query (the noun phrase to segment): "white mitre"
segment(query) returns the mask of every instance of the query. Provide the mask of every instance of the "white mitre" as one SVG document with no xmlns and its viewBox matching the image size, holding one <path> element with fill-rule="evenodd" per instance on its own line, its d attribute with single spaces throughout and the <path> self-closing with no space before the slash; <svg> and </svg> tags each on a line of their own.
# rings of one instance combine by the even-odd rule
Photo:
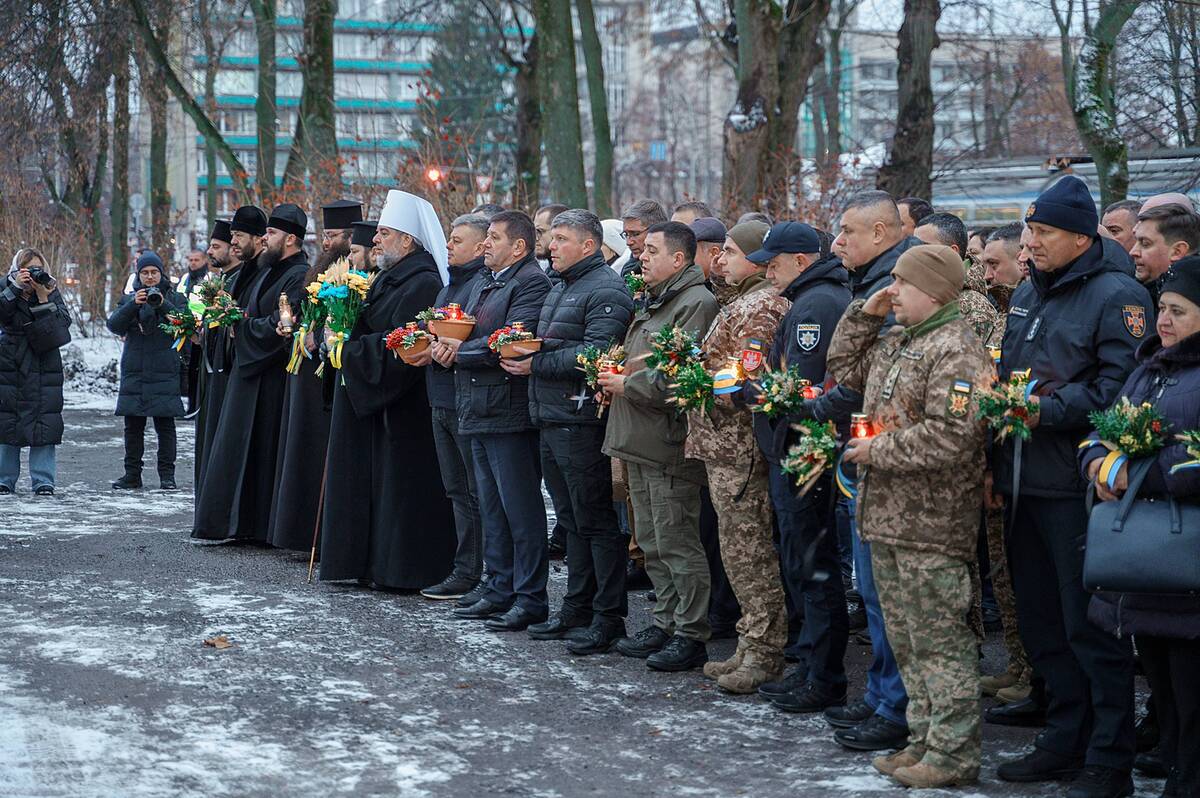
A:
<svg viewBox="0 0 1200 798">
<path fill-rule="evenodd" d="M 447 245 L 443 229 L 431 204 L 426 200 L 410 193 L 398 190 L 389 190 L 385 203 L 378 220 L 378 225 L 411 235 L 431 254 L 436 263 L 444 286 L 449 282 Z"/>
</svg>

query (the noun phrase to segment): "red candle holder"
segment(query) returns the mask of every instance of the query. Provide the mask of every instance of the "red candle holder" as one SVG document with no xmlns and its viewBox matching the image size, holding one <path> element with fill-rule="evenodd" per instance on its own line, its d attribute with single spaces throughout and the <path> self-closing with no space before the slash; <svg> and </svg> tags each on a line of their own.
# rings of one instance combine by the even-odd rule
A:
<svg viewBox="0 0 1200 798">
<path fill-rule="evenodd" d="M 872 424 L 867 415 L 862 413 L 856 413 L 851 415 L 850 427 L 851 437 L 861 439 L 868 439 L 874 437 L 875 432 Z"/>
<path fill-rule="evenodd" d="M 446 307 L 446 315 L 448 319 L 461 320 L 463 316 L 463 313 L 460 304 L 456 303 L 449 303 Z"/>
</svg>

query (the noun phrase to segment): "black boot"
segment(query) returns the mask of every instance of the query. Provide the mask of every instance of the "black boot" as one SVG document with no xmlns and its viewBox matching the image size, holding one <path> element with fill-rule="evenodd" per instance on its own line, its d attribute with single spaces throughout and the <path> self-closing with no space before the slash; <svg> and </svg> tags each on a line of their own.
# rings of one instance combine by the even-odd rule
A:
<svg viewBox="0 0 1200 798">
<path fill-rule="evenodd" d="M 647 666 L 654 670 L 674 672 L 689 670 L 703 666 L 708 660 L 707 651 L 705 643 L 676 634 L 671 639 L 661 650 L 647 657 Z"/>
<path fill-rule="evenodd" d="M 126 490 L 141 489 L 143 486 L 140 473 L 126 473 L 124 476 L 112 483 L 112 488 L 116 490 Z"/>
<path fill-rule="evenodd" d="M 586 656 L 611 651 L 620 640 L 625 638 L 626 632 L 625 625 L 622 623 L 594 624 L 588 627 L 583 636 L 568 642 L 566 649 L 572 656 Z"/>
<path fill-rule="evenodd" d="M 1099 765 L 1091 765 L 1086 767 L 1073 784 L 1067 794 L 1067 798 L 1126 798 L 1134 794 L 1134 785 L 1129 772 Z"/>
</svg>

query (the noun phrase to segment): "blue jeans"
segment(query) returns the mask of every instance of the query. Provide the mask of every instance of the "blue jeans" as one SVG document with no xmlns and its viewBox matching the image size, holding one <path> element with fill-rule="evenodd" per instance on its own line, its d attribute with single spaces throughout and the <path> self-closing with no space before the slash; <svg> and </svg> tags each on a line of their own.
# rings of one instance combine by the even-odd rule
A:
<svg viewBox="0 0 1200 798">
<path fill-rule="evenodd" d="M 849 506 L 854 548 L 854 566 L 857 577 L 857 586 L 867 614 L 868 630 L 872 645 L 873 657 L 867 676 L 867 687 L 865 699 L 878 715 L 900 725 L 906 725 L 906 709 L 908 697 L 900 675 L 895 657 L 887 638 L 879 596 L 874 582 L 869 543 L 863 542 L 857 532 L 854 501 L 850 501 Z"/>
<path fill-rule="evenodd" d="M 52 445 L 29 447 L 29 464 L 31 476 L 31 483 L 34 490 L 44 486 L 54 487 L 56 470 L 56 446 Z M 0 444 L 0 484 L 14 491 L 20 475 L 20 453 L 22 447 Z"/>
</svg>

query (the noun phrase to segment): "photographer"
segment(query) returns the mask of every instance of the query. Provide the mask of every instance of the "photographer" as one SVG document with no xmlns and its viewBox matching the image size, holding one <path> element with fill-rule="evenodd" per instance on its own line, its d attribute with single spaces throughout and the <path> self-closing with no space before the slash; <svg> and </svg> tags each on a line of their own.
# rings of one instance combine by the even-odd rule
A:
<svg viewBox="0 0 1200 798">
<path fill-rule="evenodd" d="M 63 430 L 63 367 L 59 349 L 70 341 L 70 316 L 42 255 L 35 249 L 18 250 L 12 261 L 7 278 L 0 286 L 0 495 L 11 494 L 20 475 L 20 448 L 29 447 L 31 483 L 36 496 L 54 495 L 55 471 L 55 446 L 61 442 Z"/>
<path fill-rule="evenodd" d="M 158 470 L 161 489 L 175 490 L 176 431 L 175 418 L 185 415 L 179 392 L 181 362 L 173 347 L 173 337 L 159 328 L 171 311 L 186 310 L 186 299 L 175 291 L 163 272 L 162 262 L 155 253 L 147 251 L 138 258 L 133 293 L 126 295 L 108 319 L 108 328 L 125 340 L 121 363 L 120 388 L 115 415 L 125 416 L 125 475 L 112 484 L 114 490 L 141 489 L 146 418 L 152 416 L 158 440 Z"/>
</svg>

